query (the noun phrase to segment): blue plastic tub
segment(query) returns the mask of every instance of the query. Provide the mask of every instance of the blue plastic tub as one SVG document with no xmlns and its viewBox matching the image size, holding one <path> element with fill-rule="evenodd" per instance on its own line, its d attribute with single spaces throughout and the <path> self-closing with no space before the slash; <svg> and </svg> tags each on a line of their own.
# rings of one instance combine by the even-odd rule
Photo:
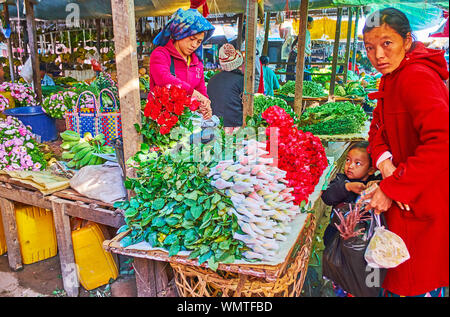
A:
<svg viewBox="0 0 450 317">
<path fill-rule="evenodd" d="M 55 119 L 50 117 L 42 110 L 41 106 L 31 106 L 29 107 L 20 107 L 9 109 L 4 110 L 4 114 L 8 116 L 13 116 L 17 118 L 26 125 L 31 126 L 33 133 L 41 137 L 40 142 L 53 141 L 57 139 L 57 131 L 55 121 Z"/>
</svg>

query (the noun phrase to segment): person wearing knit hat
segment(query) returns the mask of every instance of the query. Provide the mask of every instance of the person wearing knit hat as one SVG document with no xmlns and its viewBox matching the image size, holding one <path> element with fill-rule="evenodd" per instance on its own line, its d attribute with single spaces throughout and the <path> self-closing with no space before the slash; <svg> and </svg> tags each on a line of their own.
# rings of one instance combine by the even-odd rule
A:
<svg viewBox="0 0 450 317">
<path fill-rule="evenodd" d="M 212 77 L 209 81 L 207 87 L 207 92 L 211 102 L 212 113 L 218 117 L 223 118 L 224 127 L 240 127 L 243 123 L 243 104 L 242 99 L 244 88 L 244 75 L 242 69 L 244 60 L 242 54 L 234 48 L 232 44 L 226 43 L 219 49 L 219 60 L 222 71 Z"/>
<path fill-rule="evenodd" d="M 240 67 L 243 63 L 243 57 L 241 53 L 235 49 L 233 45 L 228 43 L 226 43 L 220 48 L 219 53 L 219 61 L 222 69 L 229 72 L 234 70 Z"/>
</svg>

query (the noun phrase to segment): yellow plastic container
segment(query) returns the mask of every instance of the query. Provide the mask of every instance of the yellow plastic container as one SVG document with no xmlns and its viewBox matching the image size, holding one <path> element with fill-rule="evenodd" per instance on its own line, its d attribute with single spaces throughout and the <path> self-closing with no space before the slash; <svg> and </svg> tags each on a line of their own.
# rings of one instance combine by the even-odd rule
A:
<svg viewBox="0 0 450 317">
<path fill-rule="evenodd" d="M 44 260 L 54 256 L 57 254 L 57 241 L 52 211 L 32 206 L 16 203 L 15 206 L 16 218 L 18 235 L 22 256 L 22 262 L 25 264 L 29 264 Z"/>
<path fill-rule="evenodd" d="M 0 255 L 2 255 L 6 253 L 7 251 L 6 239 L 5 238 L 3 226 L 1 210 L 0 212 Z"/>
<path fill-rule="evenodd" d="M 112 279 L 116 279 L 118 276 L 118 268 L 110 252 L 103 249 L 102 245 L 105 239 L 103 234 L 98 224 L 94 223 L 90 223 L 79 229 L 72 231 L 72 238 L 75 261 L 77 268 L 77 275 L 82 286 L 87 290 L 91 290 L 106 284 Z"/>
</svg>

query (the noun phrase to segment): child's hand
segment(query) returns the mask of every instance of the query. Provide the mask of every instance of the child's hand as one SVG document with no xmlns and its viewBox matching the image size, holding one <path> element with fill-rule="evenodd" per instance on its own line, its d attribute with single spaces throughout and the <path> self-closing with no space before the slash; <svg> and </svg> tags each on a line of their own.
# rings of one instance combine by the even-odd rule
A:
<svg viewBox="0 0 450 317">
<path fill-rule="evenodd" d="M 346 191 L 353 192 L 359 195 L 366 189 L 366 185 L 360 182 L 349 182 L 345 184 Z"/>
<path fill-rule="evenodd" d="M 381 181 L 379 180 L 375 180 L 377 181 L 371 181 L 367 183 L 366 188 L 370 188 L 371 186 L 375 184 L 379 184 Z"/>
</svg>

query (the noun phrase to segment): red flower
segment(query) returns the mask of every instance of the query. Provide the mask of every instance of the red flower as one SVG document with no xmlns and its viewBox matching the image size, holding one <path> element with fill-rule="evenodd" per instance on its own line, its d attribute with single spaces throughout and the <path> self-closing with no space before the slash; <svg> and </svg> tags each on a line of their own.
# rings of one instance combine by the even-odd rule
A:
<svg viewBox="0 0 450 317">
<path fill-rule="evenodd" d="M 161 126 L 160 129 L 160 133 L 163 135 L 168 134 L 170 132 L 170 128 L 166 126 Z"/>
<path fill-rule="evenodd" d="M 189 105 L 190 106 L 188 106 L 191 111 L 195 111 L 199 109 L 200 105 L 200 102 L 194 99 L 194 100 L 191 101 Z"/>
</svg>

